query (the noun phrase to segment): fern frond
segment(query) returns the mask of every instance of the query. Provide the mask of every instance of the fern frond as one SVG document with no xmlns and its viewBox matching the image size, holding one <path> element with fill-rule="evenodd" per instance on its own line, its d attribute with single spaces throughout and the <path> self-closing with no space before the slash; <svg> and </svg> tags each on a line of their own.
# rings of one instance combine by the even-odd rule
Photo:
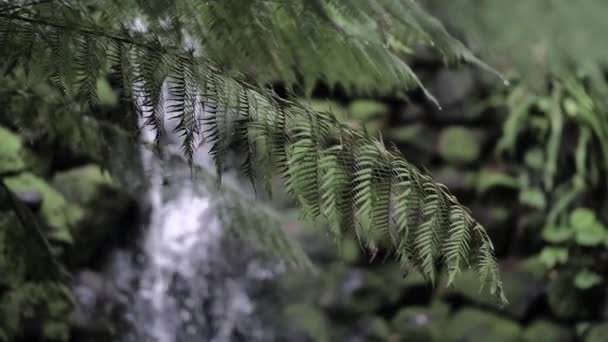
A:
<svg viewBox="0 0 608 342">
<path fill-rule="evenodd" d="M 86 72 L 86 91 L 108 60 L 121 66 L 122 79 L 132 80 L 134 96 L 147 125 L 155 129 L 157 142 L 163 137 L 165 110 L 178 121 L 177 130 L 182 136 L 182 149 L 187 159 L 191 159 L 196 139 L 202 139 L 210 145 L 219 183 L 229 148 L 246 139 L 246 174 L 255 183 L 257 177 L 268 184 L 275 171 L 282 177 L 286 188 L 310 219 L 327 218 L 335 235 L 356 234 L 363 245 L 374 251 L 381 246 L 393 250 L 404 265 L 409 264 L 419 270 L 434 284 L 446 263 L 452 276 L 458 272 L 462 259 L 473 260 L 481 277 L 500 298 L 504 298 L 490 240 L 482 227 L 471 219 L 472 233 L 469 243 L 459 217 L 465 210 L 440 184 L 405 160 L 402 155 L 386 147 L 382 141 L 352 128 L 330 113 L 317 113 L 304 104 L 280 97 L 262 86 L 251 84 L 207 56 L 195 56 L 182 48 L 164 44 L 161 38 L 147 34 L 109 30 L 91 23 L 66 20 L 57 23 L 37 17 L 10 15 L 8 19 L 25 27 L 38 26 L 42 31 L 51 33 L 50 43 L 42 48 L 49 51 L 49 64 L 57 84 L 68 91 L 74 87 L 74 63 L 57 64 L 61 55 L 69 56 L 70 48 L 80 46 L 82 51 L 96 52 L 95 48 L 83 44 L 83 36 L 101 43 L 113 42 L 116 52 L 104 55 L 99 66 Z M 377 36 L 375 20 L 363 11 L 350 18 L 321 0 L 316 0 L 321 8 L 304 6 L 304 2 L 274 2 L 259 0 L 247 2 L 228 0 L 220 2 L 205 2 L 206 14 L 213 13 L 204 41 L 211 52 L 219 48 L 217 32 L 227 30 L 224 45 L 238 44 L 243 53 L 225 58 L 239 65 L 239 59 L 264 55 L 269 68 L 289 79 L 294 69 L 305 71 L 313 66 L 299 63 L 328 63 L 329 57 L 318 55 L 327 52 L 350 68 L 333 69 L 327 64 L 316 75 L 330 83 L 343 77 L 361 90 L 370 85 L 385 85 L 389 88 L 415 83 L 414 75 L 406 64 L 374 40 Z M 294 48 L 293 55 L 272 56 L 291 49 L 260 49 L 258 31 L 268 24 L 266 34 L 279 35 L 271 40 L 289 46 L 302 43 L 305 50 Z M 359 70 L 372 70 L 373 82 L 351 69 L 352 64 Z M 289 15 L 294 9 L 302 11 L 303 21 Z M 235 14 L 228 20 L 221 15 L 228 8 Z M 244 35 L 228 33 L 237 26 Z M 415 28 L 424 26 L 404 17 Z M 199 131 L 197 110 L 203 117 Z M 118 42 L 125 44 L 123 52 L 115 46 Z M 361 25 L 357 31 L 352 26 L 357 19 Z M 289 248 L 283 242 L 274 247 Z M 0 13 L 0 23 L 8 18 Z M 404 7 L 413 4 L 403 0 Z M 383 1 L 379 5 L 388 6 L 389 2 Z M 243 26 L 257 29 L 242 30 Z M 86 53 L 96 57 L 99 53 Z"/>
</svg>

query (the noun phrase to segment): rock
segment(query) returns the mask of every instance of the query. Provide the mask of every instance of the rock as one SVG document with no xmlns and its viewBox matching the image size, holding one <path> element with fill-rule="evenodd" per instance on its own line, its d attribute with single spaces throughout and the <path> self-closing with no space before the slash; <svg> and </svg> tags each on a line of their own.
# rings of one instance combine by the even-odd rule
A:
<svg viewBox="0 0 608 342">
<path fill-rule="evenodd" d="M 37 212 L 41 209 L 43 201 L 43 197 L 41 193 L 37 191 L 24 191 L 22 192 L 18 192 L 14 194 L 17 199 L 22 203 L 29 207 L 33 212 Z"/>
<path fill-rule="evenodd" d="M 309 338 L 307 340 L 315 342 L 328 342 L 332 341 L 331 334 L 331 325 L 329 320 L 323 312 L 312 306 L 305 304 L 294 304 L 286 308 L 286 315 L 290 321 L 294 322 L 297 330 L 299 330 Z"/>
<path fill-rule="evenodd" d="M 399 114 L 398 119 L 403 122 L 410 123 L 421 122 L 424 118 L 426 113 L 424 108 L 418 104 L 412 103 L 408 103 L 401 108 Z"/>
<path fill-rule="evenodd" d="M 511 321 L 480 310 L 467 308 L 459 311 L 450 319 L 447 325 L 442 331 L 444 337 L 436 341 L 455 342 L 477 342 L 481 341 L 504 342 L 521 342 L 520 337 L 522 330 L 519 325 Z"/>
<path fill-rule="evenodd" d="M 138 205 L 136 200 L 129 194 L 119 188 L 111 177 L 96 165 L 86 165 L 56 174 L 53 180 L 53 184 L 67 199 L 83 208 L 84 214 L 80 222 L 73 230 L 75 244 L 67 250 L 69 266 L 86 265 L 97 254 L 106 250 L 128 238 L 133 226 L 137 222 L 138 212 Z M 116 234 L 119 229 L 120 234 Z"/>
<path fill-rule="evenodd" d="M 525 329 L 522 335 L 522 342 L 537 342 L 541 341 L 546 342 L 570 342 L 574 340 L 574 333 L 566 328 L 560 326 L 560 325 L 547 321 L 539 320 L 533 322 L 528 326 Z"/>
<path fill-rule="evenodd" d="M 379 317 L 372 317 L 363 323 L 364 329 L 363 336 L 365 341 L 387 341 L 391 339 L 391 333 L 390 328 L 387 322 L 383 319 Z"/>
<path fill-rule="evenodd" d="M 0 126 L 0 174 L 14 173 L 22 171 L 26 168 L 26 163 L 24 159 L 24 151 L 20 137 L 13 133 L 7 129 Z"/>
<path fill-rule="evenodd" d="M 489 307 L 503 312 L 516 319 L 523 319 L 539 299 L 543 296 L 545 289 L 545 284 L 542 266 L 535 257 L 512 265 L 508 265 L 503 264 L 501 268 L 501 276 L 505 293 L 510 303 L 506 306 L 501 308 L 497 299 L 486 291 L 480 292 L 480 285 L 479 277 L 472 271 L 466 271 L 461 275 L 457 277 L 452 288 L 445 288 L 441 290 L 441 296 L 448 298 L 457 297 L 463 298 L 470 302 Z"/>
<path fill-rule="evenodd" d="M 550 274 L 550 281 L 547 290 L 547 298 L 550 309 L 556 317 L 566 320 L 579 319 L 579 320 L 588 319 L 594 315 L 598 309 L 598 299 L 602 297 L 602 288 L 599 287 L 587 290 L 581 290 L 576 288 L 574 282 L 574 275 L 569 272 L 564 271 L 560 272 L 556 271 Z"/>
<path fill-rule="evenodd" d="M 591 326 L 588 331 L 585 337 L 585 342 L 605 342 L 607 338 L 608 334 L 608 323 L 601 323 L 603 324 L 599 324 Z"/>
<path fill-rule="evenodd" d="M 444 303 L 439 302 L 435 302 L 431 307 L 407 307 L 399 311 L 391 321 L 392 330 L 400 337 L 399 341 L 409 341 L 428 342 L 439 341 L 441 336 L 441 332 L 447 321 L 449 313 L 449 306 Z"/>
<path fill-rule="evenodd" d="M 447 162 L 460 165 L 473 163 L 479 159 L 481 155 L 481 150 L 485 139 L 480 131 L 473 130 L 463 126 L 453 126 L 443 129 L 439 136 L 438 149 L 439 155 Z"/>
<path fill-rule="evenodd" d="M 12 192 L 16 193 L 33 192 L 39 192 L 42 196 L 42 200 L 41 215 L 46 224 L 50 229 L 48 236 L 50 239 L 66 243 L 72 243 L 73 240 L 71 231 L 83 217 L 83 211 L 80 207 L 67 202 L 64 196 L 48 184 L 47 182 L 31 173 L 21 173 L 20 175 L 5 178 L 5 183 Z"/>
<path fill-rule="evenodd" d="M 441 106 L 446 107 L 453 105 L 468 98 L 472 91 L 475 83 L 471 70 L 465 68 L 461 68 L 457 70 L 442 68 L 440 72 L 436 76 L 435 80 L 430 87 L 430 92 L 434 95 Z"/>
<path fill-rule="evenodd" d="M 471 191 L 474 189 L 475 179 L 475 174 L 472 172 L 464 171 L 451 167 L 445 167 L 431 172 L 434 179 L 438 182 L 446 185 L 448 189 L 452 192 L 458 194 L 466 193 Z"/>
<path fill-rule="evenodd" d="M 385 139 L 396 143 L 403 151 L 410 161 L 425 162 L 424 156 L 429 157 L 436 155 L 436 147 L 438 143 L 438 133 L 433 128 L 423 124 L 417 123 L 419 124 L 411 124 L 385 130 L 384 135 Z"/>
<path fill-rule="evenodd" d="M 86 204 L 94 198 L 100 186 L 107 186 L 115 188 L 114 182 L 110 175 L 102 170 L 98 165 L 86 165 L 84 166 L 57 173 L 54 177 L 52 182 L 53 186 L 61 192 L 68 200 L 82 205 Z"/>
<path fill-rule="evenodd" d="M 349 113 L 351 118 L 363 122 L 367 122 L 376 119 L 385 119 L 388 115 L 390 110 L 388 106 L 382 102 L 371 100 L 356 100 L 351 102 L 348 108 Z"/>
</svg>

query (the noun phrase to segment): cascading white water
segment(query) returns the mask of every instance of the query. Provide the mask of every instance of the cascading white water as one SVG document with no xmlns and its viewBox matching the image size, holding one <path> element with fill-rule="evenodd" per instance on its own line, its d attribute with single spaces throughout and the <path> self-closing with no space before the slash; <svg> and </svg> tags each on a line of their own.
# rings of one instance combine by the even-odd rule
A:
<svg viewBox="0 0 608 342">
<path fill-rule="evenodd" d="M 147 199 L 150 215 L 137 247 L 113 252 L 103 275 L 106 285 L 102 291 L 77 281 L 75 285 L 75 293 L 84 316 L 112 327 L 114 339 L 123 342 L 193 342 L 276 341 L 276 329 L 269 327 L 280 311 L 277 301 L 260 298 L 275 292 L 267 291 L 282 268 L 276 263 L 262 258 L 247 244 L 225 231 L 215 206 L 214 194 L 198 181 L 191 177 L 190 168 L 180 155 L 178 138 L 169 136 L 163 143 L 164 159 L 144 147 L 141 154 L 147 179 Z M 202 168 L 212 169 L 208 151 L 202 148 L 195 154 L 195 163 Z M 174 123 L 167 121 L 168 132 Z M 258 305 L 263 300 L 273 305 Z"/>
<path fill-rule="evenodd" d="M 137 341 L 174 342 L 207 341 L 211 342 L 248 341 L 269 341 L 273 335 L 266 327 L 250 296 L 250 282 L 267 277 L 269 270 L 259 266 L 259 260 L 249 258 L 252 254 L 244 244 L 226 235 L 214 206 L 212 195 L 204 186 L 191 178 L 189 167 L 176 157 L 180 152 L 174 136 L 164 148 L 173 159 L 167 170 L 162 167 L 159 158 L 149 150 L 142 151 L 145 167 L 150 178 L 149 199 L 151 210 L 151 218 L 141 246 L 143 268 L 138 277 L 138 286 L 131 298 L 125 314 L 131 322 L 132 330 L 127 340 Z M 210 168 L 211 163 L 207 149 L 202 148 L 195 154 L 195 161 L 200 167 Z M 166 172 L 170 173 L 168 187 L 164 181 Z"/>
</svg>

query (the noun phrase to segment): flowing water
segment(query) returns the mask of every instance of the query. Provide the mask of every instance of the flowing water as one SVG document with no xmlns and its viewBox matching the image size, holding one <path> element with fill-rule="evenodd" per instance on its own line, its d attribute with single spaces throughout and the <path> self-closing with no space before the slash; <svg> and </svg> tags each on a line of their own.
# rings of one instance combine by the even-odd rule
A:
<svg viewBox="0 0 608 342">
<path fill-rule="evenodd" d="M 213 193 L 206 190 L 204 186 L 190 177 L 190 169 L 178 156 L 178 148 L 170 140 L 165 147 L 165 161 L 146 149 L 142 153 L 147 176 L 147 200 L 149 208 L 149 217 L 135 246 L 113 252 L 104 270 L 93 277 L 90 271 L 78 275 L 74 291 L 79 304 L 80 315 L 101 326 L 114 330 L 112 340 L 128 342 L 189 342 L 270 341 L 277 340 L 275 322 L 280 309 L 272 289 L 281 270 L 280 265 L 258 255 L 245 243 L 226 233 L 214 207 Z M 197 153 L 196 163 L 203 167 L 210 167 L 208 153 L 204 149 Z"/>
</svg>

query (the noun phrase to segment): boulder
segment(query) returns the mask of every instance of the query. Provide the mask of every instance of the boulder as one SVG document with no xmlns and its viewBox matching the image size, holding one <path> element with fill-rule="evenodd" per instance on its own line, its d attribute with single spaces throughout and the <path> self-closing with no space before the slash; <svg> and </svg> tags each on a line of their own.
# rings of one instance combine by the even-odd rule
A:
<svg viewBox="0 0 608 342">
<path fill-rule="evenodd" d="M 505 293 L 510 303 L 508 306 L 501 307 L 497 299 L 486 291 L 479 291 L 481 285 L 478 275 L 471 271 L 467 271 L 455 278 L 454 287 L 441 289 L 441 296 L 448 298 L 456 298 L 463 299 L 471 303 L 491 308 L 500 311 L 516 319 L 523 319 L 539 299 L 544 295 L 545 287 L 545 283 L 542 271 L 542 266 L 535 258 L 509 265 L 503 264 L 501 268 L 501 276 Z"/>
<path fill-rule="evenodd" d="M 521 327 L 517 323 L 500 317 L 490 313 L 475 309 L 467 308 L 459 311 L 451 318 L 446 326 L 442 329 L 443 337 L 436 341 L 455 342 L 477 342 L 481 341 L 504 342 L 521 342 L 520 338 L 522 331 Z"/>
<path fill-rule="evenodd" d="M 590 327 L 585 337 L 584 341 L 587 342 L 604 342 L 607 340 L 608 334 L 608 323 L 603 323 L 595 325 L 594 325 Z"/>
<path fill-rule="evenodd" d="M 442 68 L 436 76 L 434 82 L 430 85 L 430 90 L 442 107 L 447 107 L 467 99 L 473 90 L 475 84 L 475 80 L 470 69 L 462 68 L 455 70 Z"/>
<path fill-rule="evenodd" d="M 404 278 L 398 264 L 389 264 L 382 266 L 376 266 L 373 271 L 356 267 L 344 268 L 326 279 L 324 290 L 319 300 L 321 305 L 332 312 L 348 315 L 356 315 L 364 313 L 374 313 L 385 307 L 391 307 L 409 302 L 422 302 L 430 296 L 430 287 L 419 274 L 414 273 Z"/>
<path fill-rule="evenodd" d="M 285 313 L 288 319 L 288 322 L 293 322 L 295 326 L 295 330 L 306 337 L 305 341 L 322 342 L 328 342 L 332 341 L 331 328 L 331 324 L 329 320 L 323 312 L 317 308 L 313 306 L 305 304 L 293 304 L 286 308 L 286 312 Z"/>
<path fill-rule="evenodd" d="M 441 332 L 448 319 L 449 311 L 449 306 L 441 302 L 436 302 L 429 307 L 419 307 L 417 306 L 407 307 L 398 311 L 391 321 L 392 330 L 399 336 L 399 341 L 407 341 L 430 342 L 439 341 L 441 337 Z"/>
<path fill-rule="evenodd" d="M 367 122 L 371 121 L 375 119 L 385 119 L 388 115 L 390 111 L 389 107 L 385 104 L 381 102 L 372 100 L 356 100 L 351 102 L 348 108 L 348 110 L 352 119 L 361 121 L 362 122 Z"/>
<path fill-rule="evenodd" d="M 469 164 L 479 160 L 485 139 L 484 134 L 480 131 L 461 126 L 450 126 L 442 130 L 439 137 L 438 148 L 439 155 L 447 162 L 458 165 Z"/>
<path fill-rule="evenodd" d="M 552 322 L 541 320 L 533 322 L 524 329 L 521 342 L 537 342 L 541 341 L 546 342 L 570 342 L 574 340 L 574 333 L 566 328 Z"/>
<path fill-rule="evenodd" d="M 601 306 L 597 303 L 603 295 L 603 287 L 596 287 L 586 290 L 582 290 L 577 288 L 574 281 L 575 275 L 567 271 L 560 272 L 554 272 L 550 274 L 550 281 L 547 287 L 547 300 L 550 308 L 554 315 L 559 318 L 565 320 L 574 320 L 572 319 L 584 320 L 589 319 L 595 315 Z"/>
</svg>

